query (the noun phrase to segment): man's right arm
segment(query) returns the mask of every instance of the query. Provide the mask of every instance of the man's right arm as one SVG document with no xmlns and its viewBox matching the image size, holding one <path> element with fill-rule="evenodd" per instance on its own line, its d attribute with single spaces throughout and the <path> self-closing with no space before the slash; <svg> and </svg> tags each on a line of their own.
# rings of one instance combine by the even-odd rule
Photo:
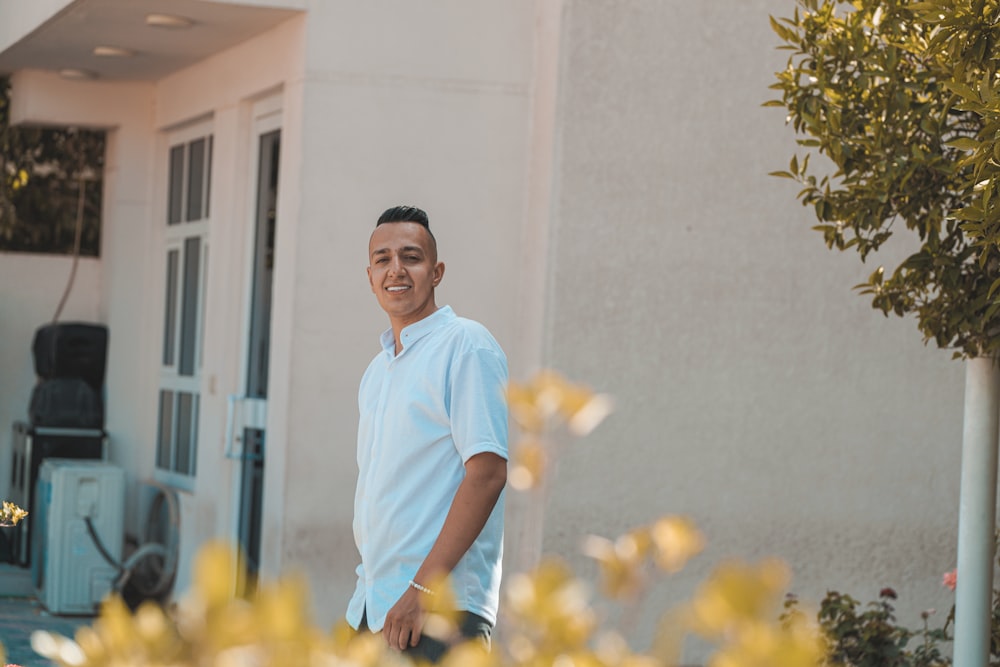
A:
<svg viewBox="0 0 1000 667">
<path fill-rule="evenodd" d="M 444 579 L 458 563 L 482 531 L 506 483 L 507 473 L 507 460 L 493 453 L 485 452 L 474 456 L 467 461 L 465 477 L 457 490 L 441 530 L 431 550 L 414 577 L 414 583 L 425 586 Z M 410 586 L 387 614 L 383 634 L 389 645 L 403 651 L 408 645 L 415 646 L 420 639 L 424 618 L 423 593 Z"/>
</svg>

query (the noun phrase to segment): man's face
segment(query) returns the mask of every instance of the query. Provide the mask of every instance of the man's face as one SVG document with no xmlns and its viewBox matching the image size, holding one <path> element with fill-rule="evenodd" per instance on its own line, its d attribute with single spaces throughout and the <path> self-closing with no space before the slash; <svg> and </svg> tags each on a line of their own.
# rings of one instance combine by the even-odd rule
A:
<svg viewBox="0 0 1000 667">
<path fill-rule="evenodd" d="M 372 234 L 369 246 L 369 265 L 367 269 L 370 285 L 380 305 L 389 316 L 393 326 L 405 327 L 435 312 L 434 289 L 443 277 L 444 264 L 437 261 L 436 251 L 428 231 L 420 224 L 412 222 L 393 222 L 379 225 Z"/>
</svg>

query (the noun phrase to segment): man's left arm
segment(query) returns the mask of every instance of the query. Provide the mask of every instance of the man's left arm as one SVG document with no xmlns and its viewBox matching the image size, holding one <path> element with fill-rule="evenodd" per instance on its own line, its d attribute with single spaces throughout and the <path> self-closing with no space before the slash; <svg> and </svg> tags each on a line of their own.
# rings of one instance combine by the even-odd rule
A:
<svg viewBox="0 0 1000 667">
<path fill-rule="evenodd" d="M 423 585 L 441 580 L 452 571 L 482 531 L 506 483 L 507 473 L 507 461 L 496 453 L 486 452 L 472 456 L 465 464 L 466 475 L 457 490 L 441 530 L 431 550 L 414 577 L 416 583 Z M 420 639 L 424 618 L 423 593 L 410 586 L 387 614 L 382 634 L 390 646 L 403 650 L 409 645 L 415 646 Z"/>
</svg>

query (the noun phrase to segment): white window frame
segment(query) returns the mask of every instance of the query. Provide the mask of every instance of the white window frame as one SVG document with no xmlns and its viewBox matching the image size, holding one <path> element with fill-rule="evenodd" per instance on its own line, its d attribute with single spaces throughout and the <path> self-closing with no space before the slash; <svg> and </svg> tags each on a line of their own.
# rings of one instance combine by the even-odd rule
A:
<svg viewBox="0 0 1000 667">
<path fill-rule="evenodd" d="M 209 249 L 208 236 L 211 223 L 211 176 L 213 157 L 213 129 L 210 121 L 203 121 L 166 134 L 166 149 L 161 159 L 166 162 L 163 207 L 157 216 L 161 237 L 161 275 L 163 279 L 161 295 L 161 311 L 163 318 L 159 343 L 155 348 L 158 359 L 158 375 L 155 424 L 153 474 L 155 480 L 183 490 L 193 491 L 197 469 L 202 383 L 201 375 L 207 274 L 209 265 Z M 183 340 L 185 262 L 186 242 L 198 238 L 197 283 L 192 286 L 192 295 L 197 299 L 193 313 L 194 321 L 190 323 L 193 339 Z M 200 139 L 206 140 L 201 187 L 202 203 L 199 218 L 186 221 L 189 195 L 190 146 Z M 179 452 L 177 415 L 182 391 L 193 396 L 192 414 L 188 433 L 190 473 L 178 469 Z M 171 198 L 171 177 L 170 161 L 173 148 L 184 146 L 181 182 L 180 222 L 169 224 Z M 169 431 L 169 468 L 160 467 L 163 410 L 162 401 L 164 391 L 172 393 L 171 427 Z M 176 253 L 177 263 L 173 278 L 172 322 L 167 322 L 168 266 L 171 253 Z M 190 373 L 183 373 L 180 364 L 185 341 L 193 348 Z M 168 324 L 172 324 L 170 356 L 166 353 Z"/>
</svg>

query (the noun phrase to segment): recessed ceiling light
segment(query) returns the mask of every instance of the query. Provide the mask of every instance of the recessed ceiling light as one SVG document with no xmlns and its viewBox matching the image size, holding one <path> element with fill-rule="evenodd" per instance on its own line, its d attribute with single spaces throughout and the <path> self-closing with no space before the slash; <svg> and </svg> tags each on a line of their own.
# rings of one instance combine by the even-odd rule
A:
<svg viewBox="0 0 1000 667">
<path fill-rule="evenodd" d="M 145 20 L 147 25 L 154 27 L 170 28 L 177 29 L 191 27 L 195 22 L 188 18 L 176 15 L 162 14 L 148 14 Z"/>
<path fill-rule="evenodd" d="M 97 73 L 89 70 L 73 68 L 60 69 L 58 73 L 62 78 L 72 80 L 92 80 L 98 78 Z"/>
<path fill-rule="evenodd" d="M 93 49 L 93 54 L 97 56 L 106 57 L 128 58 L 134 56 L 135 52 L 131 50 L 123 48 L 110 46 L 98 46 Z"/>
</svg>

